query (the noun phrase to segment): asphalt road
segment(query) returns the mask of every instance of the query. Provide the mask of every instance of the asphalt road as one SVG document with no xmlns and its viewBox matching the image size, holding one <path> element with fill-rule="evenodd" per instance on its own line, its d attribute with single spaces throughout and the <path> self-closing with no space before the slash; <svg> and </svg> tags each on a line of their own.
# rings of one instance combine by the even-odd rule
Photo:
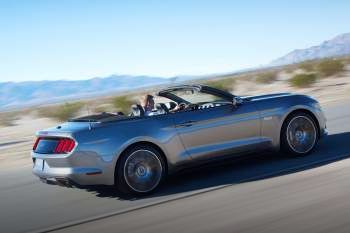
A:
<svg viewBox="0 0 350 233">
<path fill-rule="evenodd" d="M 159 191 L 152 196 L 140 199 L 127 199 L 116 194 L 111 187 L 90 187 L 86 189 L 73 189 L 40 183 L 31 173 L 31 166 L 7 170 L 0 170 L 0 232 L 56 231 L 71 232 L 220 232 L 350 232 L 350 153 L 350 103 L 325 108 L 330 135 L 322 141 L 312 155 L 302 158 L 287 158 L 279 154 L 262 154 L 239 161 L 230 161 L 210 167 L 188 171 L 170 179 Z M 7 146 L 16 147 L 15 143 Z"/>
</svg>

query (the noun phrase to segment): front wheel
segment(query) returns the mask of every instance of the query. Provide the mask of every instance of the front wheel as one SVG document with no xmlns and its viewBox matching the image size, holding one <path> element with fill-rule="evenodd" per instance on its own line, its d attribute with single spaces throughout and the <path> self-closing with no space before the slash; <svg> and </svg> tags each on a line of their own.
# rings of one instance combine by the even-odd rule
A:
<svg viewBox="0 0 350 233">
<path fill-rule="evenodd" d="M 288 117 L 285 121 L 282 128 L 281 135 L 281 149 L 285 152 L 291 155 L 297 156 L 301 156 L 309 154 L 313 150 L 317 143 L 318 139 L 318 131 L 316 123 L 312 117 L 309 114 L 301 112 L 297 112 Z"/>
<path fill-rule="evenodd" d="M 115 182 L 117 189 L 124 193 L 129 194 L 137 194 L 142 195 L 148 194 L 155 190 L 160 184 L 164 178 L 166 173 L 164 160 L 160 152 L 151 146 L 145 145 L 138 145 L 140 146 L 135 146 L 127 150 L 121 157 L 115 172 L 116 176 L 115 178 Z"/>
</svg>

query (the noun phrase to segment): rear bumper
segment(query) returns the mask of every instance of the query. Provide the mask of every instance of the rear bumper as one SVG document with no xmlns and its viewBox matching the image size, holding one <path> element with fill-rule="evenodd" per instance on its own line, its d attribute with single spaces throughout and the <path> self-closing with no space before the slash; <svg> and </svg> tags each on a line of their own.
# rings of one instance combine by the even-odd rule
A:
<svg viewBox="0 0 350 233">
<path fill-rule="evenodd" d="M 63 186 L 68 187 L 82 187 L 82 186 L 67 178 L 39 178 L 42 182 L 47 184 Z M 84 185 L 83 187 L 85 187 Z"/>
<path fill-rule="evenodd" d="M 51 168 L 43 159 L 43 166 L 39 166 L 35 165 L 32 170 L 33 174 L 39 177 L 42 181 L 55 182 L 59 183 L 62 181 L 67 181 L 81 185 L 91 185 L 100 184 L 101 182 L 99 178 L 102 174 L 102 170 L 97 168 L 86 168 L 82 167 L 74 168 Z"/>
<path fill-rule="evenodd" d="M 56 154 L 50 155 L 32 152 L 33 164 L 32 173 L 38 177 L 43 181 L 50 181 L 50 183 L 65 180 L 80 185 L 114 185 L 114 171 L 113 160 L 104 160 L 103 156 L 97 154 L 92 152 L 76 152 L 66 155 L 60 155 Z"/>
<path fill-rule="evenodd" d="M 33 174 L 39 177 L 40 179 L 45 180 L 52 180 L 50 181 L 58 180 L 62 180 L 66 179 L 78 184 L 83 185 L 88 185 L 99 184 L 100 182 L 98 178 L 98 176 L 102 176 L 102 172 L 100 169 L 96 168 L 50 168 L 46 162 L 44 162 L 44 167 L 42 168 L 41 169 L 35 166 L 33 168 Z"/>
</svg>

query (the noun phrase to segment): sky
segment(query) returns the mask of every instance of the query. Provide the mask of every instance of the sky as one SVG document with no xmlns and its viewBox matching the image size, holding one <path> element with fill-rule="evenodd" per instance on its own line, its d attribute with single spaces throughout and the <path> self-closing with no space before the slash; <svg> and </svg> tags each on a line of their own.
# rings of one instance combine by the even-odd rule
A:
<svg viewBox="0 0 350 233">
<path fill-rule="evenodd" d="M 237 70 L 261 66 L 293 50 L 316 45 L 339 34 L 350 32 L 350 1 L 312 1 L 287 0 L 271 1 L 267 0 L 259 1 L 247 0 L 243 1 L 203 0 L 198 1 L 192 0 L 154 1 L 150 0 L 118 1 L 92 0 L 26 0 L 8 1 L 0 0 L 0 82 L 12 81 L 49 80 L 74 80 L 108 76 L 112 74 L 146 75 L 153 76 L 170 77 L 178 75 L 200 75 L 231 72 Z"/>
</svg>

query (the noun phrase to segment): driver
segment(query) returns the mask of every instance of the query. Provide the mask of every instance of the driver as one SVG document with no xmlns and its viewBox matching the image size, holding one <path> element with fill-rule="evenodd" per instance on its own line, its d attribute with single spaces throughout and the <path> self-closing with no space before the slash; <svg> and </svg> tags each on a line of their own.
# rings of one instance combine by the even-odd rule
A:
<svg viewBox="0 0 350 233">
<path fill-rule="evenodd" d="M 147 94 L 144 99 L 143 106 L 141 107 L 143 107 L 145 112 L 145 116 L 150 116 L 154 115 L 154 114 L 153 110 L 155 105 L 154 96 L 153 96 L 149 94 Z"/>
</svg>

